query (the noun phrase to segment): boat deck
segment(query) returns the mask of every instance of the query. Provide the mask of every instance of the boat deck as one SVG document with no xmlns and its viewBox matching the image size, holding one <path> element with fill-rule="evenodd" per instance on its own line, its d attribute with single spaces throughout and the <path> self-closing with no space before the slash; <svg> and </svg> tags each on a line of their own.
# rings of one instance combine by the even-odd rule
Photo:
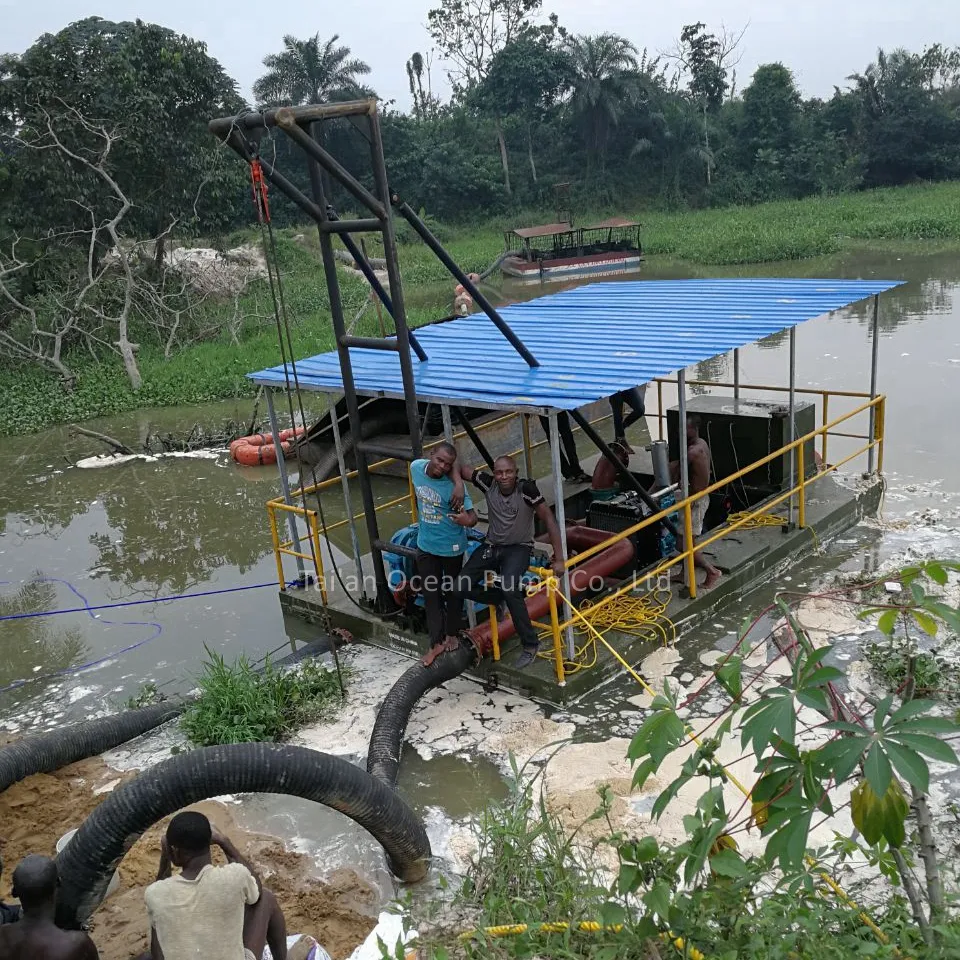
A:
<svg viewBox="0 0 960 960">
<path fill-rule="evenodd" d="M 684 585 L 671 584 L 665 615 L 675 625 L 678 639 L 728 605 L 738 602 L 745 593 L 776 577 L 786 563 L 792 564 L 828 539 L 856 524 L 863 516 L 876 512 L 882 484 L 878 479 L 866 481 L 854 490 L 830 474 L 810 482 L 806 498 L 806 527 L 802 529 L 769 526 L 738 530 L 711 545 L 705 553 L 724 574 L 718 586 L 691 599 Z M 595 666 L 569 672 L 562 687 L 557 684 L 552 658 L 542 657 L 524 671 L 513 669 L 519 642 L 514 638 L 504 644 L 499 662 L 487 657 L 465 675 L 485 685 L 504 688 L 551 704 L 566 705 L 624 669 L 599 643 Z M 416 659 L 426 649 L 426 637 L 404 625 L 383 621 L 348 598 L 334 577 L 328 577 L 328 602 L 325 607 L 317 590 L 289 588 L 279 594 L 283 612 L 310 622 L 323 622 L 328 616 L 332 625 L 344 627 L 358 640 Z M 605 638 L 629 664 L 635 665 L 664 640 L 660 632 L 652 628 L 648 637 L 610 631 Z M 338 549 L 325 544 L 324 556 L 345 571 L 352 569 L 353 561 Z M 649 455 L 641 449 L 631 459 L 631 469 L 643 473 Z M 567 499 L 590 486 L 565 484 Z M 552 477 L 539 480 L 545 496 L 553 489 Z M 583 464 L 590 469 L 595 458 L 583 458 Z M 369 568 L 370 554 L 361 559 L 365 569 Z M 546 640 L 542 652 L 549 652 Z"/>
</svg>

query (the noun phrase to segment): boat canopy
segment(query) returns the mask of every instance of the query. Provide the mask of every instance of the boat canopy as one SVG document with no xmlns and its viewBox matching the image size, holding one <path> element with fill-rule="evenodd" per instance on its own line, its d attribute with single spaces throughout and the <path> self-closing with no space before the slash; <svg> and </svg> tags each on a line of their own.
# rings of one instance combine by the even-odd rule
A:
<svg viewBox="0 0 960 960">
<path fill-rule="evenodd" d="M 537 226 L 516 228 L 508 232 L 510 235 L 514 235 L 524 240 L 548 237 L 569 233 L 573 231 L 572 223 L 566 222 L 561 222 L 559 223 L 549 224 Z"/>
<path fill-rule="evenodd" d="M 666 377 L 695 364 L 875 296 L 901 284 L 900 280 L 770 279 L 718 279 L 597 282 L 504 307 L 498 312 L 540 364 L 531 368 L 484 313 L 419 327 L 415 334 L 428 359 L 412 359 L 417 398 L 426 402 L 533 413 L 572 410 L 659 377 Z M 399 356 L 392 351 L 350 348 L 355 388 L 360 396 L 404 398 Z M 344 392 L 338 354 L 334 351 L 296 361 L 299 385 L 304 390 L 335 394 Z M 248 375 L 258 385 L 277 388 L 288 383 L 283 366 L 276 366 Z"/>
</svg>

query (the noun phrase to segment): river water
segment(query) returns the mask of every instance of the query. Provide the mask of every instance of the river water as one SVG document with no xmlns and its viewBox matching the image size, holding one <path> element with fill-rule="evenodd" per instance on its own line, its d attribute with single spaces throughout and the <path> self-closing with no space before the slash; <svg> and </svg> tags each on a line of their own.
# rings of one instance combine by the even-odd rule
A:
<svg viewBox="0 0 960 960">
<path fill-rule="evenodd" d="M 76 612 L 0 621 L 0 730 L 30 730 L 96 714 L 122 704 L 148 681 L 168 690 L 189 690 L 209 647 L 231 658 L 245 652 L 252 660 L 311 637 L 310 626 L 281 617 L 274 584 L 276 572 L 263 502 L 278 493 L 275 470 L 237 467 L 224 452 L 208 458 L 136 461 L 101 469 L 80 469 L 72 464 L 98 451 L 96 443 L 58 427 L 33 436 L 0 439 L 0 617 L 71 610 Z M 960 455 L 952 426 L 960 390 L 960 261 L 954 253 L 920 254 L 891 247 L 808 261 L 729 270 L 650 262 L 643 268 L 647 277 L 746 275 L 904 279 L 907 284 L 881 297 L 880 389 L 887 394 L 885 526 L 863 526 L 849 533 L 828 552 L 791 571 L 792 583 L 811 585 L 830 567 L 871 568 L 888 557 L 914 551 L 955 557 L 960 551 Z M 869 387 L 870 307 L 863 304 L 798 328 L 797 385 L 866 391 Z M 436 817 L 463 819 L 504 788 L 496 765 L 463 751 L 422 751 L 405 768 L 405 785 Z M 249 400 L 198 407 L 141 411 L 88 424 L 135 446 L 147 432 L 189 431 L 192 426 L 249 418 Z M 741 375 L 744 382 L 786 383 L 788 367 L 786 334 L 742 350 Z M 579 736 L 628 735 L 637 715 L 620 712 L 627 688 L 616 684 L 598 697 Z M 693 649 L 719 642 L 760 596 L 683 643 Z M 691 377 L 731 379 L 730 359 L 721 357 L 688 371 Z M 332 840 L 343 823 L 310 813 L 311 830 Z M 282 803 L 264 807 L 259 827 L 288 815 Z M 328 497 L 328 521 L 342 516 L 339 489 Z M 84 608 L 131 600 L 141 604 L 90 612 Z M 504 290 L 504 296 L 533 297 L 540 289 Z M 341 744 L 342 752 L 363 754 L 363 743 Z M 388 480 L 379 493 L 397 496 Z"/>
</svg>

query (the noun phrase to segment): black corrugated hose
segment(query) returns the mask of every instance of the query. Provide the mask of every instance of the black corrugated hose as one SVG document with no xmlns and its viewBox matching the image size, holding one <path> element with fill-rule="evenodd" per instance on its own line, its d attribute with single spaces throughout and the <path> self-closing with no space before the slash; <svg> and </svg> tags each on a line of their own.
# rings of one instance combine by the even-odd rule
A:
<svg viewBox="0 0 960 960">
<path fill-rule="evenodd" d="M 402 744 L 408 720 L 412 709 L 425 692 L 461 674 L 477 660 L 477 650 L 472 644 L 464 640 L 459 648 L 440 654 L 428 667 L 419 662 L 407 670 L 390 690 L 379 709 L 368 747 L 367 772 L 392 787 L 396 786 L 399 769 Z"/>
<path fill-rule="evenodd" d="M 107 797 L 92 813 L 57 859 L 61 881 L 57 910 L 57 925 L 76 929 L 101 902 L 115 867 L 140 835 L 159 820 L 192 803 L 227 793 L 281 793 L 316 801 L 340 811 L 368 830 L 384 846 L 392 871 L 403 880 L 413 882 L 423 879 L 429 867 L 430 847 L 422 821 L 390 787 L 343 759 L 302 747 L 269 743 L 246 743 L 203 748 L 185 752 L 148 769 Z"/>
<path fill-rule="evenodd" d="M 54 731 L 26 737 L 0 749 L 0 794 L 12 785 L 33 774 L 50 772 L 77 761 L 98 755 L 135 738 L 179 715 L 186 705 L 184 700 L 172 700 L 167 702 L 122 712 L 108 717 L 80 722 Z"/>
</svg>

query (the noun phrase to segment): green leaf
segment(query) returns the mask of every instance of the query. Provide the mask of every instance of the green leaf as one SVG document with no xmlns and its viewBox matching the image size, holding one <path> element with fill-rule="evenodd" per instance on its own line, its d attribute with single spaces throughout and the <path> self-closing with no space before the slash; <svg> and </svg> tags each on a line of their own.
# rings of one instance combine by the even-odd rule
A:
<svg viewBox="0 0 960 960">
<path fill-rule="evenodd" d="M 947 584 L 948 580 L 948 575 L 942 564 L 935 562 L 926 564 L 925 571 L 938 585 L 943 586 Z"/>
<path fill-rule="evenodd" d="M 863 835 L 869 844 L 874 845 L 885 839 L 893 847 L 901 846 L 905 838 L 905 823 L 909 808 L 907 801 L 897 780 L 891 780 L 887 790 L 881 797 L 874 793 L 868 780 L 864 779 L 854 789 L 851 795 L 851 812 L 854 825 Z"/>
<path fill-rule="evenodd" d="M 617 885 L 618 892 L 622 894 L 631 893 L 635 890 L 641 877 L 641 873 L 639 869 L 635 864 L 625 863 L 621 865 L 618 876 Z"/>
<path fill-rule="evenodd" d="M 883 749 L 876 741 L 870 748 L 865 758 L 863 767 L 865 776 L 870 783 L 871 788 L 877 796 L 882 796 L 886 793 L 892 778 L 892 771 L 890 763 Z"/>
<path fill-rule="evenodd" d="M 620 926 L 624 924 L 627 917 L 625 909 L 619 904 L 615 902 L 609 901 L 602 905 L 600 909 L 600 921 L 603 926 L 608 927 Z"/>
<path fill-rule="evenodd" d="M 735 851 L 731 849 L 724 849 L 709 859 L 709 865 L 714 874 L 734 878 L 743 878 L 749 876 L 750 872 L 742 857 Z"/>
<path fill-rule="evenodd" d="M 896 743 L 901 744 L 940 762 L 955 765 L 960 763 L 954 750 L 950 744 L 934 736 L 918 733 L 897 733 L 894 738 Z"/>
<path fill-rule="evenodd" d="M 960 633 L 960 611 L 940 601 L 930 597 L 926 597 L 922 605 L 925 610 L 942 620 L 950 629 L 957 633 Z"/>
<path fill-rule="evenodd" d="M 642 896 L 642 901 L 646 907 L 664 921 L 668 920 L 671 903 L 671 889 L 664 880 L 659 880 Z"/>
<path fill-rule="evenodd" d="M 805 688 L 822 686 L 828 683 L 842 679 L 844 676 L 843 672 L 837 668 L 829 666 L 819 668 L 808 676 L 804 678 L 803 685 Z"/>
<path fill-rule="evenodd" d="M 903 720 L 913 717 L 917 715 L 930 712 L 936 705 L 933 701 L 922 699 L 914 699 L 904 703 L 891 715 L 890 720 L 892 724 L 896 724 Z"/>
<path fill-rule="evenodd" d="M 918 753 L 907 747 L 896 743 L 889 739 L 885 743 L 885 749 L 893 766 L 909 785 L 918 789 L 924 793 L 929 789 L 929 770 L 926 762 Z"/>
<path fill-rule="evenodd" d="M 739 699 L 742 693 L 742 660 L 738 657 L 732 657 L 715 672 L 716 679 L 735 700 Z"/>
<path fill-rule="evenodd" d="M 648 754 L 654 764 L 654 770 L 658 768 L 664 758 L 678 746 L 685 736 L 685 727 L 672 708 L 662 708 L 646 719 L 632 739 L 628 752 L 628 758 L 633 762 Z"/>
<path fill-rule="evenodd" d="M 927 614 L 923 613 L 918 610 L 912 610 L 911 615 L 918 625 L 931 637 L 936 636 L 938 628 L 937 622 Z"/>
<path fill-rule="evenodd" d="M 636 862 L 640 864 L 646 863 L 655 859 L 659 854 L 659 846 L 657 841 L 654 837 L 646 836 L 641 839 L 636 843 L 635 852 Z"/>
<path fill-rule="evenodd" d="M 898 616 L 900 612 L 898 609 L 888 609 L 879 618 L 877 626 L 880 631 L 887 635 L 892 635 L 896 622 Z"/>
</svg>

